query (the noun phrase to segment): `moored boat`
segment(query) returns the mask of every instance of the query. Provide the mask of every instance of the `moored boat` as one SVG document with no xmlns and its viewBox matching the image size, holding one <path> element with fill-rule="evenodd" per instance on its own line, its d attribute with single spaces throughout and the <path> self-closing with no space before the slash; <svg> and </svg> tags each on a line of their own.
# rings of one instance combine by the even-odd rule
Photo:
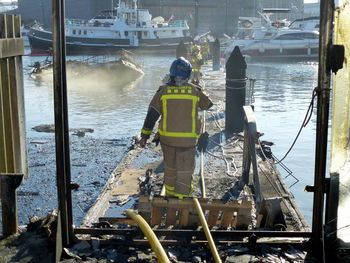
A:
<svg viewBox="0 0 350 263">
<path fill-rule="evenodd" d="M 174 20 L 172 16 L 167 22 L 161 17 L 152 18 L 152 16 L 147 9 L 138 9 L 136 0 L 131 1 L 119 0 L 118 7 L 112 10 L 105 10 L 95 17 L 89 20 L 73 19 L 66 19 L 65 24 L 66 43 L 67 53 L 74 54 L 112 53 L 121 48 L 166 49 L 176 47 L 182 39 L 186 45 L 191 41 L 188 24 L 185 20 Z M 30 29 L 29 36 L 32 53 L 45 52 L 52 47 L 52 32 L 37 24 Z"/>
<path fill-rule="evenodd" d="M 267 14 L 260 13 L 261 19 L 246 17 L 241 20 L 240 27 L 237 34 L 225 51 L 226 58 L 231 53 L 235 46 L 239 46 L 242 54 L 249 58 L 254 60 L 259 59 L 289 59 L 314 60 L 318 58 L 319 33 L 317 25 L 318 23 L 317 19 L 298 19 L 289 25 L 286 21 L 276 21 L 272 22 Z"/>
</svg>

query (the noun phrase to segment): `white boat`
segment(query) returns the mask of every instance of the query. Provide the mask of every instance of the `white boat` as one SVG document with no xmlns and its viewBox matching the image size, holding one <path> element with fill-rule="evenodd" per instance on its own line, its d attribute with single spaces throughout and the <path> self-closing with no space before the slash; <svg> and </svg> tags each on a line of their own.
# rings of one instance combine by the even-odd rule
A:
<svg viewBox="0 0 350 263">
<path fill-rule="evenodd" d="M 290 24 L 285 20 L 276 21 L 272 22 L 268 14 L 260 13 L 261 19 L 254 17 L 244 17 L 240 18 L 239 29 L 236 35 L 228 46 L 225 51 L 225 57 L 228 58 L 235 46 L 239 46 L 242 54 L 250 59 L 295 59 L 312 60 L 317 59 L 318 55 L 319 36 L 318 27 L 319 21 L 317 18 L 307 19 L 299 19 Z"/>
<path fill-rule="evenodd" d="M 171 18 L 167 21 L 160 17 L 153 18 L 147 9 L 137 9 L 137 0 L 119 0 L 118 6 L 112 10 L 105 10 L 95 17 L 89 20 L 73 19 L 66 19 L 65 23 L 66 27 L 65 31 L 66 35 L 66 46 L 68 54 L 90 53 L 113 53 L 116 49 L 127 48 L 150 48 L 154 49 L 165 48 L 175 48 L 181 40 L 187 45 L 192 40 L 190 36 L 188 23 L 184 20 L 175 20 Z M 36 25 L 30 29 L 29 36 L 32 53 L 45 52 L 52 47 L 52 32 L 45 30 L 42 26 Z"/>
<path fill-rule="evenodd" d="M 0 0 L 0 13 L 6 12 L 17 9 L 18 7 L 18 1 L 16 0 Z"/>
</svg>

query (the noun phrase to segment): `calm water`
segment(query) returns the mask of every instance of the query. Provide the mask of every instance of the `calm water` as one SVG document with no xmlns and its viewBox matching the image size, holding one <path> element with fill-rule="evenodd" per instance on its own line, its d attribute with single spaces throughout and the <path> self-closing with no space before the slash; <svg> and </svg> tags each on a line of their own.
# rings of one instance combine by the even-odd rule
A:
<svg viewBox="0 0 350 263">
<path fill-rule="evenodd" d="M 126 87 L 120 87 L 115 83 L 94 82 L 88 79 L 77 82 L 68 81 L 69 111 L 70 128 L 94 128 L 92 136 L 102 138 L 113 138 L 130 137 L 139 133 L 150 100 L 160 83 L 174 56 L 163 56 L 139 55 L 138 60 L 142 63 L 145 73 L 144 77 Z M 307 63 L 279 64 L 269 63 L 249 63 L 247 73 L 248 77 L 258 79 L 255 86 L 255 110 L 260 131 L 265 134 L 262 139 L 274 142 L 273 153 L 281 159 L 288 149 L 299 129 L 311 98 L 312 91 L 316 84 L 317 72 L 317 64 Z M 296 145 L 284 163 L 300 181 L 292 187 L 292 191 L 296 198 L 299 206 L 308 221 L 311 222 L 312 194 L 303 192 L 305 185 L 313 183 L 313 176 L 315 125 L 315 113 L 309 124 L 303 131 Z M 31 57 L 24 57 L 25 89 L 27 133 L 29 138 L 35 138 L 44 135 L 33 131 L 32 127 L 42 124 L 50 124 L 54 123 L 52 84 L 44 81 L 33 80 L 28 74 L 30 66 L 34 62 L 45 58 Z M 281 79 L 302 78 L 314 78 L 314 80 L 273 80 L 277 78 Z M 294 180 L 289 177 L 286 181 L 287 185 L 293 184 Z"/>
</svg>

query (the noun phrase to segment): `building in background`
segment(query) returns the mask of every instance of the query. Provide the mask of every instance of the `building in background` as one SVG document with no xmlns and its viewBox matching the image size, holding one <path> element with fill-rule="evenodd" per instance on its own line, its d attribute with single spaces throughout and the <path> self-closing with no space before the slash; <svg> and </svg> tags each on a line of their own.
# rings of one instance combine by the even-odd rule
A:
<svg viewBox="0 0 350 263">
<path fill-rule="evenodd" d="M 214 1 L 210 0 L 139 0 L 139 7 L 149 9 L 153 17 L 160 16 L 166 19 L 186 19 L 188 22 L 192 31 L 198 33 L 204 33 L 210 30 L 214 35 L 219 36 L 223 33 L 231 34 L 235 32 L 239 16 L 258 16 L 257 12 L 265 8 L 289 8 L 291 13 L 275 15 L 277 19 L 281 19 L 286 18 L 290 20 L 303 17 L 303 0 L 218 0 Z M 22 14 L 22 21 L 27 24 L 31 23 L 35 20 L 43 24 L 47 27 L 51 27 L 52 23 L 51 6 L 51 0 L 18 0 L 18 8 L 16 12 Z M 66 10 L 66 18 L 72 18 L 89 19 L 98 14 L 101 10 L 110 9 L 113 4 L 117 4 L 119 0 L 65 0 Z"/>
<path fill-rule="evenodd" d="M 319 2 L 317 3 L 308 3 L 304 4 L 304 17 L 307 17 L 320 16 L 320 4 Z"/>
<path fill-rule="evenodd" d="M 42 24 L 47 27 L 51 27 L 52 23 L 52 0 L 18 0 L 18 9 L 14 12 L 21 14 L 22 20 L 25 24 L 30 24 L 34 22 L 34 20 Z M 111 0 L 66 0 L 65 3 L 66 17 L 72 18 L 89 19 L 98 14 L 102 10 L 107 9 L 111 9 Z"/>
</svg>

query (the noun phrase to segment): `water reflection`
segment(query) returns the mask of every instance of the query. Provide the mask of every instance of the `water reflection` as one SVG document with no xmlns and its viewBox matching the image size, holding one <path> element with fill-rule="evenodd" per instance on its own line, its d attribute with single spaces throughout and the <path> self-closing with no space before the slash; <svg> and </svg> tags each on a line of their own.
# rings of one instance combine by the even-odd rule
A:
<svg viewBox="0 0 350 263">
<path fill-rule="evenodd" d="M 261 79 L 256 81 L 255 92 L 255 111 L 259 128 L 265 134 L 263 139 L 276 143 L 272 148 L 273 153 L 279 158 L 282 158 L 291 145 L 303 121 L 312 96 L 312 92 L 317 83 L 317 71 L 318 67 L 317 63 L 297 63 L 293 64 L 275 63 L 275 64 L 270 63 L 266 64 L 248 64 L 248 71 L 247 75 L 252 78 Z M 316 116 L 315 111 L 309 124 L 303 130 L 294 148 L 284 162 L 287 167 L 292 170 L 294 175 L 301 181 L 291 189 L 296 198 L 297 202 L 308 222 L 311 223 L 312 207 L 312 194 L 303 192 L 304 188 L 307 184 L 313 184 L 314 168 L 315 134 L 315 126 Z M 288 186 L 293 184 L 294 180 L 289 176 L 285 181 Z M 287 176 L 286 172 L 280 169 L 282 175 Z"/>
</svg>

